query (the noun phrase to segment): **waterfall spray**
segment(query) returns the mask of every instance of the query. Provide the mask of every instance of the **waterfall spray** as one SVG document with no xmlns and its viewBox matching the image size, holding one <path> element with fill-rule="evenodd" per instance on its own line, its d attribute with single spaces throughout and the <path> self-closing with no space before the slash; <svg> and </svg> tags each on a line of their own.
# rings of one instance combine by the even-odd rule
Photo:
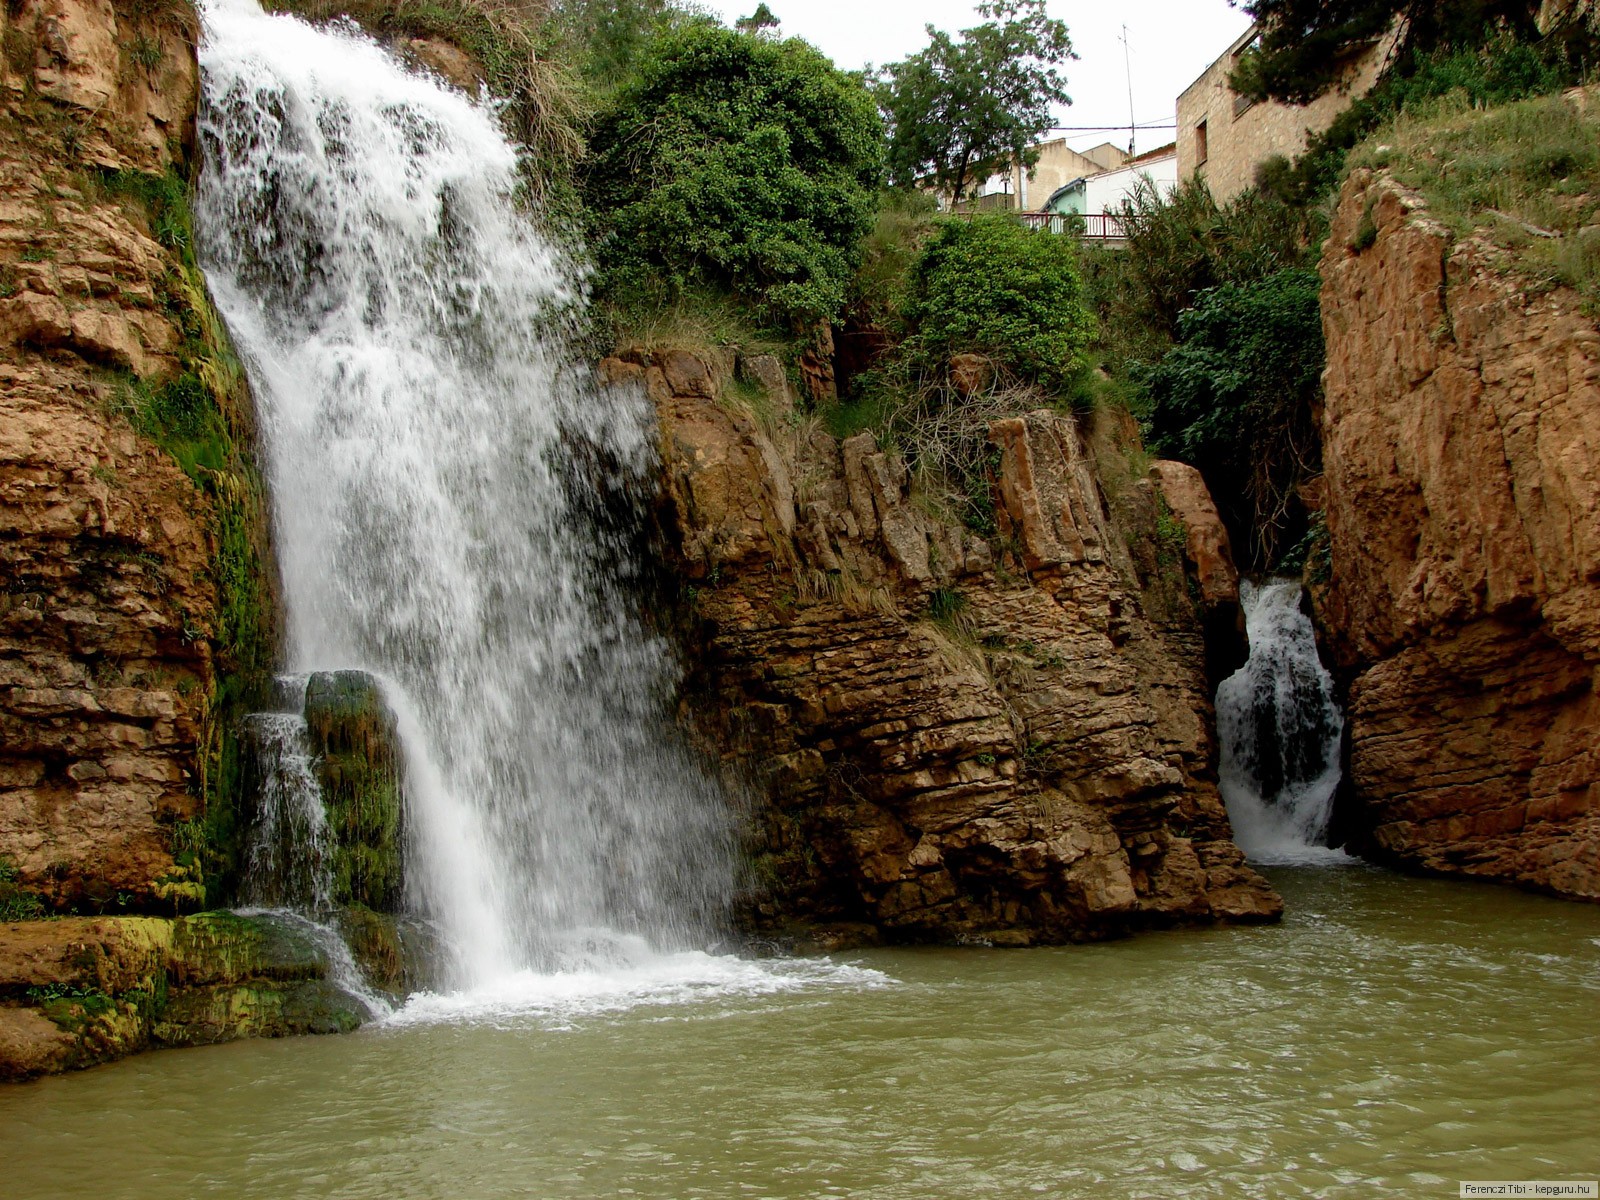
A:
<svg viewBox="0 0 1600 1200">
<path fill-rule="evenodd" d="M 641 394 L 597 392 L 567 350 L 569 315 L 582 295 L 580 274 L 517 208 L 518 158 L 491 109 L 408 69 L 351 25 L 316 28 L 290 17 L 264 15 L 252 0 L 209 0 L 203 12 L 202 176 L 195 205 L 201 257 L 211 287 L 245 360 L 259 413 L 287 611 L 290 671 L 361 668 L 383 679 L 405 745 L 411 902 L 438 923 L 454 954 L 453 986 L 478 988 L 516 972 L 591 969 L 648 948 L 652 954 L 696 945 L 716 922 L 732 879 L 729 818 L 719 791 L 675 738 L 666 714 L 675 668 L 667 646 L 643 627 L 627 591 L 625 534 L 588 514 L 605 508 L 623 525 L 640 518 L 637 497 L 653 466 L 651 413 Z"/>
</svg>

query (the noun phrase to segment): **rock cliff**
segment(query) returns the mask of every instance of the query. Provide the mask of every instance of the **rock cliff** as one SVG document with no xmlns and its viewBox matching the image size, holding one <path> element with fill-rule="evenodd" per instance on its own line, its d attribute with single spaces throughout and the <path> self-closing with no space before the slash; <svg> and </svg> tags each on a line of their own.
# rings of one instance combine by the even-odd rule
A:
<svg viewBox="0 0 1600 1200">
<path fill-rule="evenodd" d="M 126 909 L 192 904 L 200 898 L 195 874 L 175 860 L 175 831 L 200 815 L 197 763 L 214 679 L 210 636 L 217 624 L 217 590 L 210 575 L 212 510 L 201 488 L 129 421 L 140 399 L 179 373 L 186 331 L 174 252 L 158 241 L 144 197 L 185 166 L 197 93 L 191 17 L 154 5 L 137 18 L 103 0 L 27 0 L 6 9 L 0 85 L 0 180 L 0 546 L 5 578 L 0 617 L 0 848 L 25 886 L 51 906 Z"/>
<path fill-rule="evenodd" d="M 1347 181 L 1323 256 L 1323 312 L 1329 356 L 1323 429 L 1331 577 L 1320 591 L 1319 615 L 1349 689 L 1350 785 L 1375 854 L 1414 868 L 1499 879 L 1574 897 L 1600 899 L 1600 705 L 1595 686 L 1600 638 L 1600 332 L 1569 291 L 1531 289 L 1509 271 L 1502 252 L 1476 239 L 1458 240 L 1428 215 L 1419 198 L 1386 177 L 1362 170 Z"/>
<path fill-rule="evenodd" d="M 1079 940 L 1175 921 L 1274 919 L 1281 904 L 1235 849 L 1216 789 L 1202 639 L 1183 564 L 1190 545 L 1200 553 L 1213 601 L 1228 602 L 1231 571 L 1206 555 L 1222 533 L 1202 484 L 1175 463 L 1158 477 L 1134 472 L 1120 493 L 1118 513 L 1147 525 L 1146 549 L 1170 535 L 1140 571 L 1107 507 L 1087 441 L 1074 418 L 1045 410 L 996 422 L 991 431 L 998 536 L 984 540 L 927 505 L 896 456 L 879 450 L 870 432 L 841 440 L 795 415 L 769 382 L 765 423 L 728 394 L 733 355 L 637 350 L 603 364 L 602 377 L 614 386 L 645 386 L 659 413 L 665 478 L 663 511 L 674 576 L 686 581 L 687 713 L 704 740 L 759 801 L 749 823 L 754 866 L 744 918 L 754 927 L 831 945 L 861 940 L 981 940 L 1005 945 Z M 759 362 L 742 367 L 747 380 L 772 376 Z M 1156 479 L 1170 480 L 1175 503 L 1164 498 Z M 1172 513 L 1188 510 L 1193 537 Z"/>
</svg>

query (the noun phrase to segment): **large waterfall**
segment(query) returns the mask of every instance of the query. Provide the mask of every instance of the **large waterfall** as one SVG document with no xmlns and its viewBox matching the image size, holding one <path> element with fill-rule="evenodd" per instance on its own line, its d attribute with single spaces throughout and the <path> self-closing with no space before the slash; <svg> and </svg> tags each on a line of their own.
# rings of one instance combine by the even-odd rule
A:
<svg viewBox="0 0 1600 1200">
<path fill-rule="evenodd" d="M 1250 653 L 1246 664 L 1218 687 L 1216 705 L 1221 754 L 1221 788 L 1239 846 L 1254 860 L 1271 863 L 1345 860 L 1347 856 L 1325 846 L 1335 791 L 1340 781 L 1340 747 L 1344 722 L 1334 696 L 1332 679 L 1319 660 L 1312 623 L 1301 610 L 1302 587 L 1297 581 L 1274 580 L 1261 583 L 1246 581 L 1240 586 Z"/>
<path fill-rule="evenodd" d="M 408 69 L 350 26 L 319 30 L 290 17 L 264 15 L 252 0 L 211 0 L 204 9 L 202 140 L 205 160 L 195 208 L 207 278 L 246 361 L 258 406 L 288 618 L 290 670 L 366 669 L 382 679 L 399 719 L 406 759 L 411 905 L 437 922 L 454 955 L 450 986 L 477 989 L 523 973 L 606 970 L 625 960 L 703 944 L 731 885 L 727 808 L 710 780 L 673 737 L 665 711 L 674 672 L 667 646 L 646 631 L 625 585 L 630 500 L 650 468 L 651 427 L 644 397 L 596 392 L 564 346 L 581 283 L 571 264 L 516 210 L 517 158 L 490 109 Z"/>
</svg>

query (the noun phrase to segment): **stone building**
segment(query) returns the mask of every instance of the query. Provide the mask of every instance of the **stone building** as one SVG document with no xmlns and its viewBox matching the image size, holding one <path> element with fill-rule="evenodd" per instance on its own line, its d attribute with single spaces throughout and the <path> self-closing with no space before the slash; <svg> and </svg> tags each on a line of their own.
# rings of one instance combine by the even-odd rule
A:
<svg viewBox="0 0 1600 1200">
<path fill-rule="evenodd" d="M 1178 171 L 1182 180 L 1198 172 L 1219 202 L 1225 202 L 1253 184 L 1260 165 L 1277 155 L 1291 158 L 1303 151 L 1310 135 L 1327 129 L 1353 98 L 1364 94 L 1374 86 L 1394 47 L 1398 31 L 1370 43 L 1350 56 L 1339 84 L 1308 105 L 1299 106 L 1270 101 L 1254 102 L 1232 91 L 1227 77 L 1260 34 L 1253 25 L 1177 99 Z"/>
</svg>

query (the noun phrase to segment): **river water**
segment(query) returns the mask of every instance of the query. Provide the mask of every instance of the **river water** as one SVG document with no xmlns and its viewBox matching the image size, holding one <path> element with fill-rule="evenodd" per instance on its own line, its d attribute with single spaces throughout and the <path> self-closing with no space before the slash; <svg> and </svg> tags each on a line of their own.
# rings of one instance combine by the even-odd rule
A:
<svg viewBox="0 0 1600 1200">
<path fill-rule="evenodd" d="M 324 1197 L 869 1197 L 879 1200 L 1016 1196 L 1099 1197 L 1455 1196 L 1457 1179 L 1593 1178 L 1600 1156 L 1600 909 L 1475 884 L 1421 880 L 1350 866 L 1270 869 L 1289 906 L 1282 926 L 1152 933 L 1109 945 L 1027 950 L 888 950 L 849 955 L 788 992 L 708 991 L 702 999 L 597 1008 L 578 998 L 522 1018 L 378 1025 L 350 1035 L 155 1053 L 88 1072 L 0 1090 L 7 1198 Z"/>
</svg>

